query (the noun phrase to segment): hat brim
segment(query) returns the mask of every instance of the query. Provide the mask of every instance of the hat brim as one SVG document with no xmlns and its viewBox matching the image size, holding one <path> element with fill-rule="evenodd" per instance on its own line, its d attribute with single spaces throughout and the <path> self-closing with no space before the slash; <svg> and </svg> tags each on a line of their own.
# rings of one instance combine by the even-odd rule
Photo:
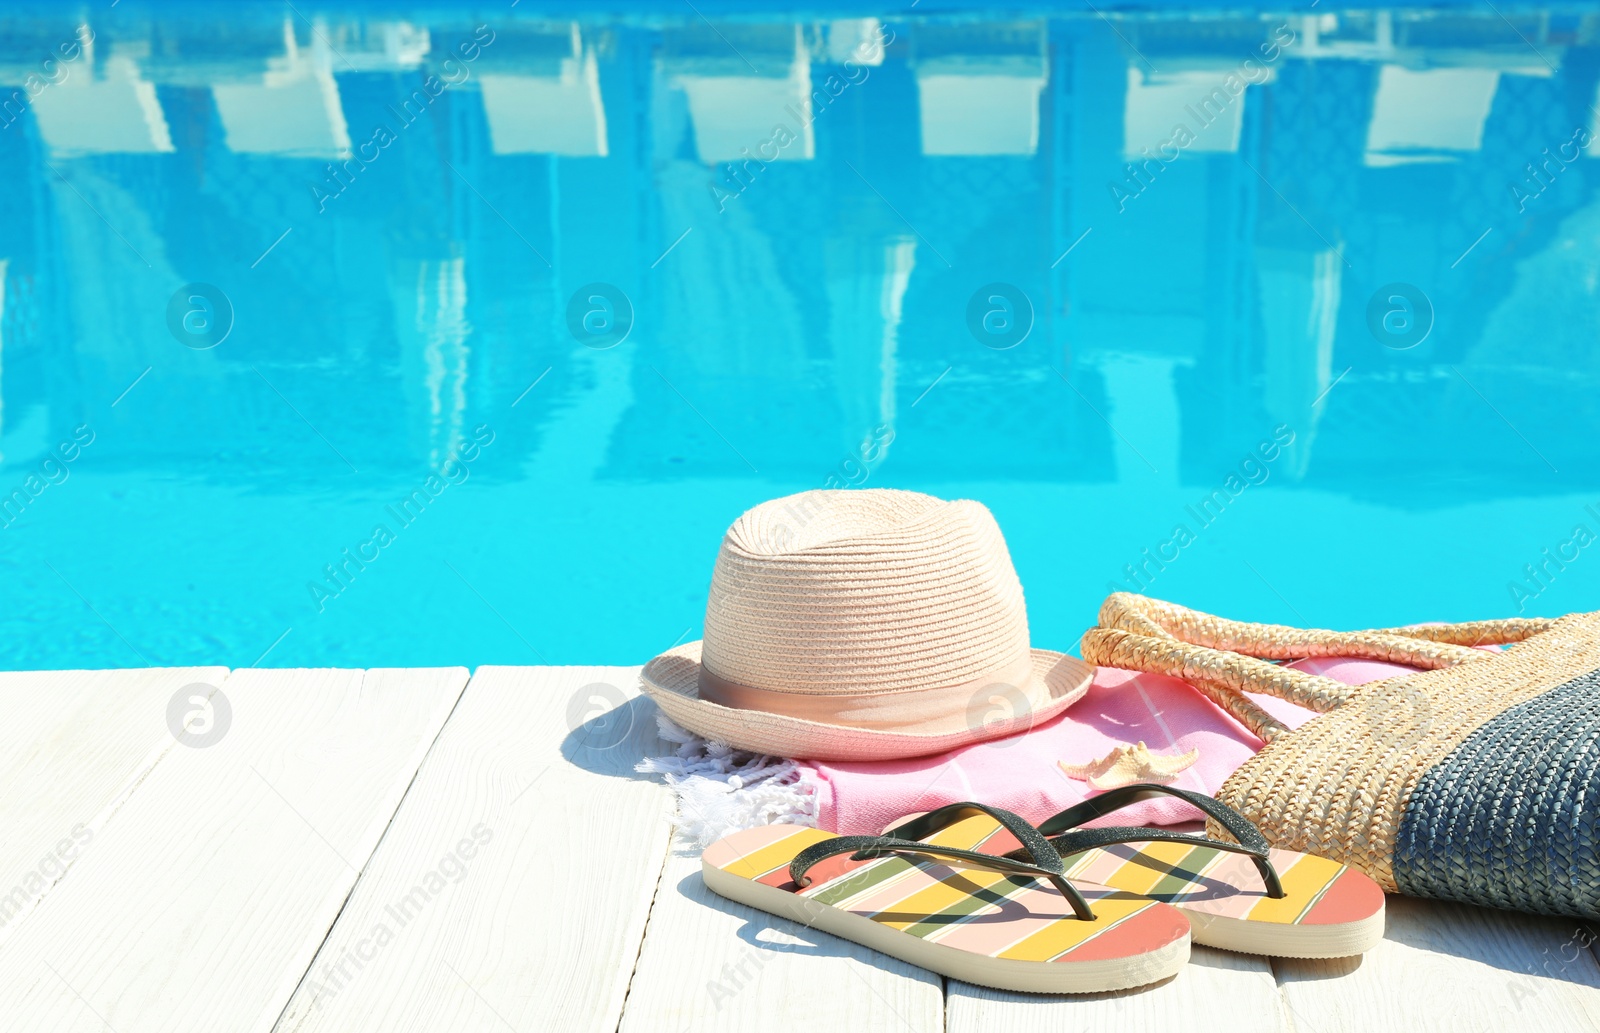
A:
<svg viewBox="0 0 1600 1033">
<path fill-rule="evenodd" d="M 726 707 L 700 698 L 701 641 L 683 644 L 651 660 L 641 671 L 641 687 L 675 723 L 707 739 L 757 753 L 790 758 L 842 761 L 877 761 L 928 755 L 1023 732 L 1061 713 L 1087 692 L 1095 670 L 1091 664 L 1062 653 L 1041 649 L 1031 649 L 1032 681 L 1019 687 L 1024 704 L 1011 714 L 1001 714 L 972 727 L 936 734 L 868 729 L 820 722 L 762 711 Z"/>
</svg>

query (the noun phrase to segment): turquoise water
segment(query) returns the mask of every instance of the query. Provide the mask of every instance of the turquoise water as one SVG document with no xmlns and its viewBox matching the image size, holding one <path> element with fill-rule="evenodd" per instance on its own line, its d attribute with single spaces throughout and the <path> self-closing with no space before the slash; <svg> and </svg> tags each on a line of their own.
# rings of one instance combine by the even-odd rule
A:
<svg viewBox="0 0 1600 1033">
<path fill-rule="evenodd" d="M 1078 11 L 994 17 L 933 8 L 700 17 L 687 5 L 555 17 L 524 4 L 474 16 L 443 7 L 242 6 L 232 14 L 130 3 L 68 15 L 25 4 L 0 12 L 0 551 L 0 666 L 16 669 L 218 663 L 232 666 L 635 663 L 699 632 L 711 564 L 725 526 L 756 501 L 821 485 L 902 487 L 986 502 L 1007 534 L 1039 646 L 1071 647 L 1108 589 L 1129 588 L 1243 618 L 1344 627 L 1597 608 L 1600 521 L 1600 206 L 1595 189 L 1600 40 L 1593 14 L 1517 7 L 1213 17 Z"/>
</svg>

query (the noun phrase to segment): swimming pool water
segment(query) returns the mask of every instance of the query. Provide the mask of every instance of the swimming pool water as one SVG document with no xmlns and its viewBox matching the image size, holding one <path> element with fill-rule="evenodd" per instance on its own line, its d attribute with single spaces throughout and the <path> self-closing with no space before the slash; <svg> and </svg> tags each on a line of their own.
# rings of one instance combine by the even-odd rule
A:
<svg viewBox="0 0 1600 1033">
<path fill-rule="evenodd" d="M 0 579 L 0 666 L 15 669 L 218 663 L 236 666 L 635 663 L 699 632 L 711 565 L 726 525 L 759 500 L 822 485 L 902 487 L 986 502 L 1008 536 L 1039 646 L 1071 648 L 1108 590 L 1128 588 L 1242 618 L 1339 627 L 1592 609 L 1600 582 L 1600 201 L 1596 201 L 1600 22 L 1581 10 L 1507 7 L 1212 16 L 1065 9 L 1005 16 L 918 9 L 739 16 L 673 4 L 621 13 L 302 4 L 204 8 L 126 4 L 66 16 L 42 4 L 0 12 Z"/>
</svg>

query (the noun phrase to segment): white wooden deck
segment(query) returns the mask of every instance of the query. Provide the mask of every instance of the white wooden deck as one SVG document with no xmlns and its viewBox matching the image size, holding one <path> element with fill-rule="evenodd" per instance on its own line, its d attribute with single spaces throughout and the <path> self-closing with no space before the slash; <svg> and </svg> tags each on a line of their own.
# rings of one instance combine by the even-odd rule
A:
<svg viewBox="0 0 1600 1033">
<path fill-rule="evenodd" d="M 1386 942 L 1358 962 L 1284 963 L 1199 949 L 1183 974 L 1151 990 L 1083 999 L 1030 997 L 963 985 L 707 894 L 695 860 L 670 850 L 672 803 L 665 788 L 630 769 L 655 743 L 653 709 L 634 695 L 637 668 L 494 668 L 372 671 L 183 669 L 0 674 L 0 1029 L 97 1033 L 319 1033 L 489 1031 L 871 1031 L 1085 1030 L 1367 1031 L 1600 1030 L 1600 973 L 1589 932 L 1574 922 L 1391 899 Z M 231 726 L 213 746 L 178 744 L 168 730 L 168 700 L 196 682 L 218 686 L 232 708 Z M 606 719 L 568 729 L 610 701 L 623 701 Z"/>
</svg>

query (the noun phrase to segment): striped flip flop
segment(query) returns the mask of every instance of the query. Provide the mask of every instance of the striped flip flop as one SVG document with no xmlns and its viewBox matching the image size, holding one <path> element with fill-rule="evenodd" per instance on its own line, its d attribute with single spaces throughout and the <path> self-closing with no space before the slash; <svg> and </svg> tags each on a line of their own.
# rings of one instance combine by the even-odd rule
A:
<svg viewBox="0 0 1600 1033">
<path fill-rule="evenodd" d="M 975 804 L 956 804 L 921 817 L 916 837 L 838 836 L 813 828 L 777 824 L 745 830 L 716 841 L 704 853 L 702 867 L 706 887 L 722 896 L 856 942 L 938 973 L 988 987 L 1043 993 L 1089 993 L 1142 986 L 1172 976 L 1189 955 L 1189 924 L 1179 910 L 1145 897 L 1064 879 L 1062 859 L 1039 832 L 1015 814 Z M 993 847 L 1000 837 L 1018 856 L 1001 858 Z"/>
<path fill-rule="evenodd" d="M 1065 859 L 1067 878 L 1089 881 L 1170 904 L 1189 917 L 1194 943 L 1239 952 L 1291 958 L 1330 958 L 1357 955 L 1378 944 L 1384 933 L 1385 897 L 1380 887 L 1361 871 L 1315 855 L 1274 848 L 1248 820 L 1211 797 L 1159 784 L 1135 784 L 1111 790 L 1063 811 L 1037 827 Z M 1158 795 L 1174 796 L 1193 804 L 1235 838 L 1230 842 L 1144 827 L 1079 828 L 1086 822 Z M 1019 850 L 1001 834 L 990 838 L 984 849 L 1004 854 Z M 888 835 L 914 835 L 920 827 L 915 819 L 893 828 Z"/>
</svg>

